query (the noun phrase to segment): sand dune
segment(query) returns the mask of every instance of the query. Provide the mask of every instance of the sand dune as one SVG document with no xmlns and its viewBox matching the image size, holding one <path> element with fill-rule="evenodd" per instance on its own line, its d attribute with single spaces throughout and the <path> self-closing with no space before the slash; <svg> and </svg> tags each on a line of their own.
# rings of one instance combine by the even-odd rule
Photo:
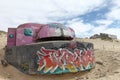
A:
<svg viewBox="0 0 120 80">
<path fill-rule="evenodd" d="M 95 40 L 89 39 L 77 39 L 77 40 L 86 42 L 90 42 L 94 43 L 95 53 L 96 61 L 96 65 L 95 69 L 93 69 L 90 71 L 84 72 L 72 73 L 68 74 L 52 75 L 45 75 L 33 76 L 27 75 L 19 71 L 15 68 L 13 66 L 9 65 L 7 67 L 3 67 L 0 62 L 0 80 L 120 80 L 120 42 L 116 41 L 111 42 L 109 41 L 103 41 L 99 39 L 93 39 Z M 4 35 L 0 35 L 0 59 L 2 59 L 4 55 L 4 51 L 3 47 L 4 48 L 6 44 L 6 35 L 2 34 Z"/>
</svg>

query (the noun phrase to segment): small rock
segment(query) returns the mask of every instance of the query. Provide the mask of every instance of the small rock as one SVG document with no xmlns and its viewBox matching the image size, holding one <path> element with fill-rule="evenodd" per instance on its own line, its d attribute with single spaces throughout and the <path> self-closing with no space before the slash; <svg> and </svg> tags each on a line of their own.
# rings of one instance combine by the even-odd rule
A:
<svg viewBox="0 0 120 80">
<path fill-rule="evenodd" d="M 89 79 L 89 77 L 86 77 L 86 79 Z"/>
<path fill-rule="evenodd" d="M 101 71 L 99 68 L 98 71 Z"/>
<path fill-rule="evenodd" d="M 103 65 L 103 63 L 99 61 L 96 61 L 96 64 Z"/>
<path fill-rule="evenodd" d="M 119 71 L 115 71 L 114 73 L 120 73 Z"/>
</svg>

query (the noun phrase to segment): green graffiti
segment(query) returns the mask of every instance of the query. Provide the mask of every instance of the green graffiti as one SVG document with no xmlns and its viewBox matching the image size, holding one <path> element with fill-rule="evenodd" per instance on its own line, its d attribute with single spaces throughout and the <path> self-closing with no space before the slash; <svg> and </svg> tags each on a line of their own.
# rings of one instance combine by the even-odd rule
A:
<svg viewBox="0 0 120 80">
<path fill-rule="evenodd" d="M 27 36 L 33 36 L 33 32 L 31 28 L 25 28 L 24 31 L 24 35 Z"/>
</svg>

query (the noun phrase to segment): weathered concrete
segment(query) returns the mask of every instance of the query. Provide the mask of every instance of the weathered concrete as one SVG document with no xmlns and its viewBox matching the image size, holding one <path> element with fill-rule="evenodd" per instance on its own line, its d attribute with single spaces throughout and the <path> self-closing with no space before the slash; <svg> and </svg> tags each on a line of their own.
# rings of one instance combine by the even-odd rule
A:
<svg viewBox="0 0 120 80">
<path fill-rule="evenodd" d="M 45 41 L 47 42 L 42 42 L 26 45 L 9 48 L 6 49 L 5 57 L 5 61 L 6 59 L 8 63 L 14 66 L 20 70 L 21 71 L 28 74 L 58 74 L 70 72 L 75 72 L 87 70 L 92 69 L 95 65 L 94 55 L 93 48 L 93 44 L 91 43 L 82 42 L 68 41 Z"/>
</svg>

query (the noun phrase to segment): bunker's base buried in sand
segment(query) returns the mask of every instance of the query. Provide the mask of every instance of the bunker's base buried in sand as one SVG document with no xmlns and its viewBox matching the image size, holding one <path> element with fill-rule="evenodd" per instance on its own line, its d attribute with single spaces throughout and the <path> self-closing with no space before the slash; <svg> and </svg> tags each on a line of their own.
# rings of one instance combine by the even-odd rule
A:
<svg viewBox="0 0 120 80">
<path fill-rule="evenodd" d="M 93 45 L 92 43 L 81 42 L 63 41 L 49 41 L 45 42 L 40 42 L 38 43 L 21 46 L 9 48 L 6 49 L 5 58 L 6 61 L 10 64 L 14 66 L 21 71 L 28 74 L 58 74 L 72 72 L 77 72 L 82 71 L 89 70 L 95 67 L 95 62 L 94 58 Z"/>
</svg>

